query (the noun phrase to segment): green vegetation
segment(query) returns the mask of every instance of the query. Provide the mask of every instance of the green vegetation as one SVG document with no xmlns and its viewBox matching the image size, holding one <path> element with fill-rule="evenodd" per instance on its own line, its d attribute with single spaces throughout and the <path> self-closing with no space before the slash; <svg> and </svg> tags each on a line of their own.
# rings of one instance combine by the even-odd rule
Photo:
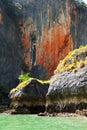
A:
<svg viewBox="0 0 87 130">
<path fill-rule="evenodd" d="M 80 46 L 79 49 L 76 49 L 70 52 L 69 53 L 65 58 L 64 60 L 60 61 L 60 62 L 56 70 L 55 69 L 55 73 L 61 73 L 65 71 L 70 71 L 70 70 L 74 72 L 75 73 L 77 72 L 79 68 L 83 68 L 85 65 L 86 63 L 87 65 L 87 46 Z M 19 79 L 21 83 L 15 88 L 10 91 L 10 94 L 16 91 L 21 88 L 25 87 L 31 80 L 35 80 L 42 84 L 50 84 L 51 80 L 52 79 L 48 80 L 40 80 L 35 78 L 31 78 L 29 74 L 27 73 L 22 75 L 21 76 L 20 74 Z"/>
<path fill-rule="evenodd" d="M 45 81 L 34 78 L 29 77 L 29 74 L 27 73 L 22 75 L 21 76 L 20 74 L 19 79 L 21 83 L 19 83 L 19 85 L 15 88 L 14 88 L 10 91 L 10 95 L 11 94 L 18 90 L 19 89 L 20 89 L 26 86 L 31 80 L 35 80 L 42 84 L 49 84 L 50 82 L 50 80 L 43 80 Z"/>
<path fill-rule="evenodd" d="M 61 72 L 72 70 L 73 72 L 77 72 L 78 68 L 81 68 L 85 66 L 86 63 L 87 65 L 87 55 L 86 57 L 87 50 L 87 46 L 80 46 L 80 48 L 78 49 L 76 49 L 72 51 L 68 54 L 64 60 L 60 61 L 60 62 L 57 68 L 54 73 L 58 73 L 56 72 L 63 73 Z"/>
<path fill-rule="evenodd" d="M 21 74 L 18 79 L 19 79 L 20 83 L 21 82 L 27 81 L 30 77 L 29 73 L 25 73 L 27 74 Z"/>
</svg>

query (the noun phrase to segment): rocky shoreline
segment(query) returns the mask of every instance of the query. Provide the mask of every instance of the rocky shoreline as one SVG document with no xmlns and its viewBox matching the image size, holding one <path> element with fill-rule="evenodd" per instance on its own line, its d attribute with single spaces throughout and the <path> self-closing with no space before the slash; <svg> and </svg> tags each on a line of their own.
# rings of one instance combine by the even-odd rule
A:
<svg viewBox="0 0 87 130">
<path fill-rule="evenodd" d="M 51 114 L 45 111 L 44 113 L 41 112 L 41 113 L 38 113 L 37 116 L 47 116 L 47 117 L 84 117 L 87 118 L 87 109 L 83 109 L 82 111 L 81 110 L 76 110 L 76 112 L 75 113 L 69 113 L 69 112 L 51 113 Z M 20 114 L 20 113 L 18 113 L 15 109 L 9 109 L 9 107 L 7 105 L 2 105 L 2 106 L 0 106 L 0 114 L 15 115 L 15 114 Z M 26 113 L 24 113 L 24 114 L 30 114 L 26 112 Z M 22 114 L 23 114 L 23 113 Z"/>
<path fill-rule="evenodd" d="M 11 90 L 9 94 L 9 98 L 10 102 L 8 103 L 11 105 L 7 106 L 3 106 L 3 104 L 0 108 L 0 112 L 2 113 L 9 114 L 38 114 L 38 116 L 61 117 L 76 117 L 80 116 L 87 117 L 87 46 L 80 48 L 75 50 L 69 54 L 67 56 L 65 59 L 61 61 L 56 70 L 53 77 L 50 80 L 44 81 L 34 78 L 30 78 L 27 80 L 22 82 L 15 88 Z"/>
<path fill-rule="evenodd" d="M 64 112 L 56 113 L 49 114 L 48 112 L 40 113 L 39 112 L 38 116 L 43 116 L 56 117 L 77 117 L 82 116 L 80 117 L 84 116 L 82 117 L 87 117 L 87 109 L 83 109 L 82 111 L 78 110 L 77 109 L 75 113 Z"/>
<path fill-rule="evenodd" d="M 9 110 L 9 107 L 6 105 L 0 105 L 0 113 L 3 113 Z"/>
</svg>

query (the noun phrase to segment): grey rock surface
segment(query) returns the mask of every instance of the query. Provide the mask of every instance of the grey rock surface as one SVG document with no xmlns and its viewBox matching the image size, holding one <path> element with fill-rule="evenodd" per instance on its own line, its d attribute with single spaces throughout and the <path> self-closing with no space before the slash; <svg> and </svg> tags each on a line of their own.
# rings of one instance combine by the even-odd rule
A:
<svg viewBox="0 0 87 130">
<path fill-rule="evenodd" d="M 40 82 L 34 79 L 30 80 L 29 80 L 23 88 L 20 88 L 14 92 L 10 94 L 10 98 L 11 102 L 10 107 L 13 109 L 15 109 L 16 113 L 26 113 L 26 109 L 27 109 L 27 113 L 35 113 L 44 112 L 45 110 L 46 98 L 46 94 L 48 90 L 49 84 L 44 83 L 40 83 Z"/>
<path fill-rule="evenodd" d="M 71 71 L 67 72 L 63 72 L 62 74 L 57 74 L 53 76 L 52 81 L 49 87 L 49 89 L 47 95 L 47 111 L 50 112 L 58 112 L 62 111 L 71 112 L 75 112 L 76 109 L 86 109 L 87 107 L 87 64 L 85 67 L 80 69 L 75 73 Z"/>
<path fill-rule="evenodd" d="M 15 24 L 15 20 L 16 16 L 14 17 L 14 12 L 10 12 L 10 14 L 8 14 L 9 6 L 7 9 L 6 6 L 8 6 L 4 4 L 3 1 L 0 1 L 0 83 L 1 87 L 3 87 L 9 91 L 12 88 L 17 84 L 17 79 L 19 75 L 21 70 L 22 58 L 22 47 L 20 38 L 20 34 L 19 29 L 16 23 Z M 10 16 L 12 16 L 13 14 L 13 17 Z"/>
</svg>

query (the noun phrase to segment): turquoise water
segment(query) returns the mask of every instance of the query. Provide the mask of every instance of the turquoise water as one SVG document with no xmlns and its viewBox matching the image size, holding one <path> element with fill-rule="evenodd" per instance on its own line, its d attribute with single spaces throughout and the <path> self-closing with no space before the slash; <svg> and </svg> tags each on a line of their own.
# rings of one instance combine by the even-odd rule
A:
<svg viewBox="0 0 87 130">
<path fill-rule="evenodd" d="M 73 118 L 69 117 L 70 118 L 66 117 L 39 117 L 35 115 L 2 115 L 1 113 L 0 118 L 0 130 L 87 130 L 87 119 L 83 118 L 79 118 L 71 117 Z"/>
</svg>

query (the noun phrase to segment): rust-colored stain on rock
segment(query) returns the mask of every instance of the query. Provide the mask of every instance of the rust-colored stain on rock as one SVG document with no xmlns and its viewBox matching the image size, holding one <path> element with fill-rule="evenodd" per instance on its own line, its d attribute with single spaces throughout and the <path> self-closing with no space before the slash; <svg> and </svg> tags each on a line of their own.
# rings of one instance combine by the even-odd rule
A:
<svg viewBox="0 0 87 130">
<path fill-rule="evenodd" d="M 37 36 L 36 43 L 35 42 L 36 48 L 36 56 L 35 65 L 39 65 L 44 67 L 47 71 L 47 77 L 50 77 L 53 73 L 57 66 L 60 60 L 62 60 L 68 53 L 72 48 L 73 43 L 72 38 L 70 32 L 70 25 L 71 21 L 70 12 L 70 6 L 67 1 L 66 4 L 66 14 L 65 16 L 64 12 L 62 8 L 59 9 L 59 21 L 57 22 L 53 21 L 51 24 L 50 29 L 47 22 L 47 25 L 44 27 L 42 27 L 42 34 L 41 36 Z M 30 34 L 35 31 L 34 25 L 33 22 L 28 23 L 29 31 L 27 27 L 24 28 L 23 25 L 21 29 L 22 33 L 22 39 L 21 39 L 25 50 L 25 54 L 24 55 L 25 59 L 25 63 L 31 68 L 32 68 L 31 61 L 30 50 L 31 52 L 30 43 Z M 76 15 L 75 9 L 74 11 L 74 15 Z M 48 16 L 49 18 L 49 14 L 48 12 Z"/>
</svg>

